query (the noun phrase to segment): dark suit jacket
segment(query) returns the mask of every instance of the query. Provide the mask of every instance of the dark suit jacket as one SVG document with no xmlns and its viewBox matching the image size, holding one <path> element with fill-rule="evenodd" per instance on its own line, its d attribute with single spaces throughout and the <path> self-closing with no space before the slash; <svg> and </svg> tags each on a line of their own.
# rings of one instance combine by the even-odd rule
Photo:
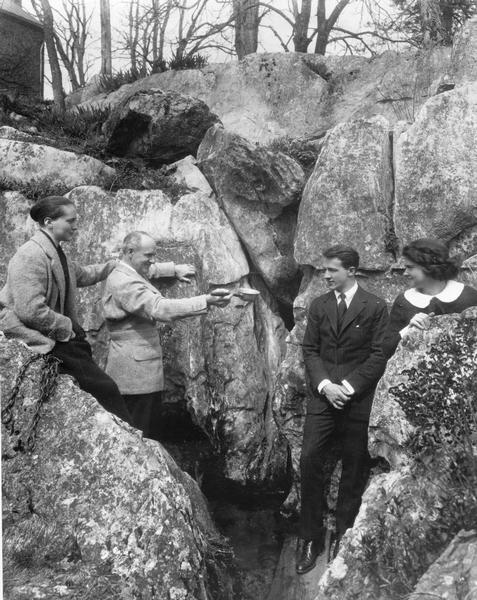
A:
<svg viewBox="0 0 477 600">
<path fill-rule="evenodd" d="M 375 386 L 385 370 L 386 362 L 382 348 L 382 341 L 388 318 L 388 313 L 384 300 L 359 287 L 345 315 L 340 333 L 337 332 L 337 302 L 334 292 L 327 293 L 313 300 L 309 309 L 308 322 L 303 342 L 303 352 L 308 383 L 310 390 L 307 410 L 308 414 L 319 414 L 331 408 L 325 396 L 317 391 L 318 384 L 324 379 L 328 379 L 335 383 L 341 383 L 344 378 L 355 390 L 349 406 L 349 417 L 359 419 L 369 419 Z"/>
</svg>

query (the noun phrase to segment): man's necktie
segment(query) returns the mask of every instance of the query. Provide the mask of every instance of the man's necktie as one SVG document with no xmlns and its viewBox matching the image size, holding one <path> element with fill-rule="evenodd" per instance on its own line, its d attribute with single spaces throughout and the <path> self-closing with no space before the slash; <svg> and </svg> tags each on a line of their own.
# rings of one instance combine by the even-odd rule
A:
<svg viewBox="0 0 477 600">
<path fill-rule="evenodd" d="M 340 330 L 343 322 L 345 313 L 346 313 L 347 307 L 345 299 L 346 298 L 344 293 L 340 293 L 339 296 L 339 300 L 337 310 L 337 325 L 338 331 Z"/>
</svg>

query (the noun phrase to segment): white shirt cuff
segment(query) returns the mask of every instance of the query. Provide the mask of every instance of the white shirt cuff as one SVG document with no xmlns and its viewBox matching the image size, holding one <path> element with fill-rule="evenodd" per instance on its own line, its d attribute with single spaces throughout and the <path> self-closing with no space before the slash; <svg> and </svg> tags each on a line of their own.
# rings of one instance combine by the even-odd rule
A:
<svg viewBox="0 0 477 600">
<path fill-rule="evenodd" d="M 345 380 L 342 380 L 342 384 L 350 394 L 354 394 L 355 392 L 354 388 Z"/>
<path fill-rule="evenodd" d="M 402 338 L 406 337 L 406 336 L 409 332 L 412 326 L 408 325 L 407 326 L 400 330 L 399 333 L 400 337 Z"/>
<path fill-rule="evenodd" d="M 327 385 L 333 383 L 328 379 L 323 379 L 319 384 L 317 388 L 318 389 L 318 393 L 321 393 L 324 387 Z"/>
</svg>

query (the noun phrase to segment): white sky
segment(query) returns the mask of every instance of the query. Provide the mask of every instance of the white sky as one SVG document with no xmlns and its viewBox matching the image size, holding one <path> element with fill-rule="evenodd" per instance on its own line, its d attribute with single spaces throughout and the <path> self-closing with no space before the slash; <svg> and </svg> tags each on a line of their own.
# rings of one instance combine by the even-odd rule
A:
<svg viewBox="0 0 477 600">
<path fill-rule="evenodd" d="M 120 31 L 127 27 L 127 17 L 129 4 L 129 0 L 110 0 L 111 12 L 113 59 L 113 70 L 127 69 L 129 65 L 127 59 L 116 50 L 120 37 Z M 92 14 L 91 31 L 87 53 L 91 64 L 88 74 L 88 78 L 93 76 L 99 71 L 100 55 L 99 43 L 100 21 L 98 0 L 85 0 L 87 12 Z M 366 24 L 369 20 L 369 15 L 363 7 L 363 0 L 351 0 L 350 4 L 344 10 L 338 23 L 342 27 L 355 31 L 366 28 Z M 283 51 L 279 41 L 269 28 L 264 27 L 260 29 L 259 40 L 259 52 L 279 52 Z M 263 25 L 270 24 L 283 38 L 288 38 L 291 30 L 289 25 L 276 13 L 271 12 L 263 21 Z M 224 20 L 232 8 L 222 7 L 214 0 L 209 0 L 208 10 L 210 20 L 214 20 L 220 14 L 219 20 Z M 236 56 L 228 56 L 224 53 L 216 50 L 206 51 L 210 62 L 222 62 L 236 59 Z M 288 0 L 269 0 L 270 4 L 286 12 L 289 4 Z M 176 38 L 175 30 L 177 25 L 171 21 L 169 37 L 169 49 Z M 30 0 L 23 0 L 23 8 L 28 11 L 34 13 Z M 327 13 L 331 12 L 338 0 L 327 0 Z M 62 0 L 50 0 L 52 7 L 61 10 Z M 314 28 L 316 18 L 313 14 L 317 2 L 313 2 L 310 24 Z M 343 49 L 331 46 L 328 53 L 343 53 Z M 65 89 L 69 92 L 69 81 L 65 73 L 64 82 Z M 45 85 L 45 93 L 47 97 L 51 96 L 48 83 Z M 382 0 L 381 5 L 386 6 L 391 6 L 391 0 Z M 309 51 L 313 51 L 313 41 L 309 47 Z M 292 44 L 288 47 L 293 50 Z"/>
</svg>

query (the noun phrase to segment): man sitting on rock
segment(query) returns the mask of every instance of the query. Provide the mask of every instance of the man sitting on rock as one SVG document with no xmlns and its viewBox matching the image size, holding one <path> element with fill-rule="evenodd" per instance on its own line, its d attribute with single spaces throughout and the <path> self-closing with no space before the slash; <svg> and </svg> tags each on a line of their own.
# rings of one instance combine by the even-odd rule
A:
<svg viewBox="0 0 477 600">
<path fill-rule="evenodd" d="M 166 321 L 204 314 L 210 305 L 222 307 L 228 305 L 232 296 L 223 290 L 190 298 L 176 299 L 165 299 L 150 281 L 151 278 L 176 277 L 181 281 L 190 281 L 188 277 L 196 274 L 192 265 L 176 265 L 172 262 L 155 264 L 156 241 L 146 232 L 135 231 L 128 234 L 123 241 L 122 257 L 115 269 L 107 278 L 103 296 L 104 313 L 111 340 L 109 348 L 106 370 L 119 387 L 131 416 L 131 424 L 142 431 L 145 437 L 158 438 L 158 428 L 164 383 L 161 346 L 157 325 L 157 321 Z"/>
<path fill-rule="evenodd" d="M 301 459 L 301 502 L 300 535 L 303 541 L 296 568 L 298 574 L 306 573 L 314 567 L 318 556 L 324 550 L 325 530 L 323 523 L 324 493 L 324 453 L 335 434 L 342 434 L 342 473 L 339 488 L 336 512 L 336 534 L 335 555 L 342 535 L 353 524 L 361 503 L 361 498 L 369 473 L 369 458 L 367 448 L 369 418 L 375 387 L 385 368 L 386 362 L 381 346 L 387 322 L 387 310 L 384 300 L 364 290 L 356 283 L 356 271 L 359 265 L 359 255 L 353 248 L 339 245 L 324 251 L 325 267 L 324 276 L 329 292 L 314 299 L 309 308 L 308 321 L 303 343 L 303 350 L 309 393 Z"/>
</svg>

